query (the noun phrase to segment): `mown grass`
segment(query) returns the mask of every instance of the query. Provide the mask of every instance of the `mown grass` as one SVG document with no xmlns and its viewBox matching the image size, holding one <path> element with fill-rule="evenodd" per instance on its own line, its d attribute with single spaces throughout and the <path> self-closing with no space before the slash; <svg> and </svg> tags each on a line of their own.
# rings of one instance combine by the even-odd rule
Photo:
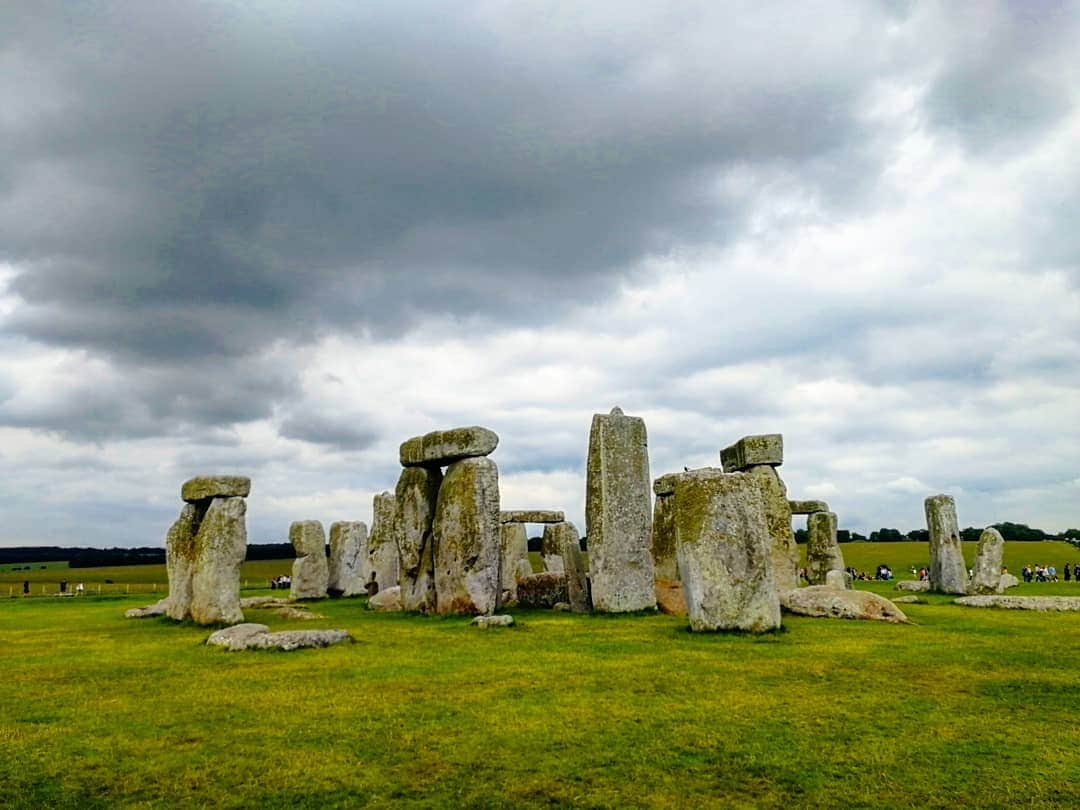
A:
<svg viewBox="0 0 1080 810">
<path fill-rule="evenodd" d="M 519 628 L 478 632 L 466 619 L 368 613 L 362 600 L 325 601 L 313 607 L 329 617 L 303 626 L 348 628 L 358 642 L 315 652 L 231 654 L 205 647 L 206 629 L 159 620 L 124 620 L 121 613 L 138 599 L 0 600 L 3 677 L 0 681 L 0 783 L 11 806 L 170 806 L 281 807 L 386 806 L 565 807 L 809 806 L 942 807 L 1076 806 L 1080 801 L 1080 623 L 1076 616 L 963 609 L 940 597 L 904 608 L 916 624 L 900 626 L 785 617 L 785 632 L 764 637 L 690 634 L 683 620 L 662 615 L 598 616 L 518 611 Z M 279 628 L 292 626 L 267 611 L 248 611 L 248 618 Z"/>
</svg>

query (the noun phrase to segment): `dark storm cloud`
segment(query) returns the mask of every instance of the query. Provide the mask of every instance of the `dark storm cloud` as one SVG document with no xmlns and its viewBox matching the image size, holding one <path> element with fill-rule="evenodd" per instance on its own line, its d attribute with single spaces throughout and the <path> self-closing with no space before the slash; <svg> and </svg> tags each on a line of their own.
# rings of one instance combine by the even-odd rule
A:
<svg viewBox="0 0 1080 810">
<path fill-rule="evenodd" d="M 291 415 L 282 422 L 279 431 L 280 435 L 286 438 L 296 439 L 341 450 L 361 450 L 372 446 L 378 438 L 377 432 L 368 428 L 318 414 L 301 413 Z"/>
</svg>

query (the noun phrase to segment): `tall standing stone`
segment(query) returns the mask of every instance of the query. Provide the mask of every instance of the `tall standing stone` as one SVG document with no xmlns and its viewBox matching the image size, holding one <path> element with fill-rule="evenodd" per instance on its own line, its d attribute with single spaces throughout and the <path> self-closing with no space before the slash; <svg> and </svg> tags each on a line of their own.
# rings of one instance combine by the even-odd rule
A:
<svg viewBox="0 0 1080 810">
<path fill-rule="evenodd" d="M 792 529 L 792 513 L 788 499 L 786 486 L 773 465 L 753 465 L 745 473 L 753 478 L 761 489 L 766 513 L 766 519 L 771 539 L 771 555 L 773 566 L 773 575 L 778 589 L 782 591 L 798 587 L 798 568 L 799 554 Z"/>
<path fill-rule="evenodd" d="M 760 484 L 745 473 L 725 474 L 717 470 L 699 470 L 679 476 L 674 497 L 678 562 L 691 629 L 695 631 L 738 630 L 760 633 L 779 628 L 781 623 L 779 594 L 772 573 L 771 541 Z"/>
<path fill-rule="evenodd" d="M 982 532 L 977 548 L 969 592 L 976 594 L 1000 593 L 1001 587 L 1003 554 L 1005 541 L 997 528 L 989 527 Z"/>
<path fill-rule="evenodd" d="M 399 558 L 399 581 L 403 610 L 428 613 L 436 610 L 434 539 L 433 525 L 439 490 L 443 477 L 439 467 L 408 467 L 403 469 L 395 488 L 396 518 L 395 532 Z"/>
<path fill-rule="evenodd" d="M 653 485 L 655 497 L 652 526 L 652 554 L 654 566 L 654 574 L 657 579 L 673 581 L 678 579 L 678 571 L 676 551 L 673 499 L 676 475 L 670 474 L 657 478 Z"/>
<path fill-rule="evenodd" d="M 365 594 L 365 575 L 367 548 L 367 525 L 359 521 L 343 521 L 331 524 L 329 535 L 330 555 L 328 562 L 328 592 L 346 597 Z"/>
<path fill-rule="evenodd" d="M 573 523 L 563 522 L 548 526 L 545 530 L 545 539 L 551 531 L 550 543 L 558 550 L 566 578 L 568 601 L 573 612 L 589 612 L 591 608 L 585 560 L 581 549 L 579 533 Z"/>
<path fill-rule="evenodd" d="M 838 520 L 836 514 L 831 512 L 816 512 L 809 515 L 807 519 L 808 538 L 807 543 L 807 578 L 810 585 L 827 585 L 827 576 L 830 571 L 844 572 L 845 568 L 843 557 L 838 543 L 837 534 Z M 785 587 L 780 590 L 790 590 L 790 587 Z"/>
<path fill-rule="evenodd" d="M 505 522 L 500 525 L 500 588 L 503 599 L 507 602 L 517 602 L 517 579 L 523 562 L 528 568 L 527 574 L 532 574 L 531 566 L 528 556 L 528 542 L 526 529 L 524 523 L 512 522 Z"/>
<path fill-rule="evenodd" d="M 541 540 L 541 558 L 544 572 L 561 573 L 565 572 L 565 563 L 562 556 L 561 539 L 561 531 L 555 527 L 565 526 L 564 522 L 545 525 Z"/>
<path fill-rule="evenodd" d="M 953 594 L 965 594 L 967 589 L 967 574 L 962 549 L 954 501 L 951 496 L 941 494 L 927 497 L 924 505 L 929 533 L 929 578 L 932 590 Z"/>
<path fill-rule="evenodd" d="M 594 414 L 590 433 L 586 488 L 586 527 L 589 546 L 593 604 L 596 610 L 604 612 L 624 612 L 655 608 L 654 569 L 651 548 L 650 480 L 646 428 L 642 418 L 625 416 L 617 406 L 608 415 Z"/>
<path fill-rule="evenodd" d="M 169 529 L 166 538 L 166 556 L 169 591 L 167 599 L 167 616 L 180 622 L 191 617 L 192 579 L 196 555 L 195 539 L 201 519 L 201 513 L 205 513 L 208 503 L 201 507 L 187 502 L 182 509 L 178 518 Z"/>
<path fill-rule="evenodd" d="M 191 617 L 197 623 L 203 625 L 223 623 L 232 624 L 243 622 L 244 618 L 240 605 L 240 569 L 246 555 L 246 504 L 243 497 L 215 497 L 210 503 L 195 538 L 196 560 L 192 574 Z"/>
<path fill-rule="evenodd" d="M 297 556 L 293 563 L 291 593 L 292 600 L 326 598 L 329 573 L 325 547 L 326 539 L 322 524 L 318 521 L 311 520 L 293 522 L 290 527 L 289 538 Z"/>
<path fill-rule="evenodd" d="M 397 506 L 395 495 L 389 492 L 375 494 L 373 501 L 373 518 L 368 545 L 368 554 L 370 570 L 374 573 L 380 590 L 397 586 L 399 577 L 399 554 L 395 528 Z"/>
</svg>

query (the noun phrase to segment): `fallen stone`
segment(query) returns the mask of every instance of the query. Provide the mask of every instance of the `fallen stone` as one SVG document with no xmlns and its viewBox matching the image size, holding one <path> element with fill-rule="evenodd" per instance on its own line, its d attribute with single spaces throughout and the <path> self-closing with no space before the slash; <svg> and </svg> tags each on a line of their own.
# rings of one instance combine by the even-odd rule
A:
<svg viewBox="0 0 1080 810">
<path fill-rule="evenodd" d="M 367 527 L 365 523 L 360 521 L 340 521 L 331 524 L 329 534 L 330 556 L 328 562 L 328 591 L 343 597 L 359 596 L 366 593 L 368 541 Z"/>
<path fill-rule="evenodd" d="M 501 523 L 527 523 L 542 524 L 559 523 L 565 521 L 565 515 L 563 511 L 549 510 L 501 510 L 499 519 Z"/>
<path fill-rule="evenodd" d="M 521 571 L 520 567 L 522 563 L 529 568 L 526 573 L 532 574 L 532 570 L 528 558 L 528 542 L 526 530 L 524 524 L 512 522 L 505 522 L 500 525 L 500 588 L 502 592 L 503 603 L 516 602 L 517 598 L 517 576 Z"/>
<path fill-rule="evenodd" d="M 263 624 L 253 623 L 241 623 L 217 631 L 211 634 L 205 643 L 212 646 L 220 646 L 232 651 L 249 649 L 251 640 L 257 637 L 269 634 L 269 627 Z"/>
<path fill-rule="evenodd" d="M 772 571 L 771 544 L 760 486 L 754 478 L 743 473 L 729 474 L 710 469 L 683 473 L 676 486 L 675 501 L 678 564 L 683 584 L 690 627 L 695 631 L 738 630 L 759 633 L 778 629 L 781 623 L 779 598 Z"/>
<path fill-rule="evenodd" d="M 466 458 L 487 456 L 496 449 L 500 438 L 493 431 L 477 426 L 470 426 L 447 430 L 431 432 L 427 434 L 409 439 L 400 446 L 400 461 L 402 466 L 446 466 Z"/>
<path fill-rule="evenodd" d="M 642 418 L 625 416 L 617 406 L 608 415 L 594 414 L 590 431 L 586 483 L 586 530 L 589 546 L 593 607 L 600 612 L 624 612 L 655 608 L 654 573 L 651 546 L 652 541 L 650 480 L 646 427 Z"/>
<path fill-rule="evenodd" d="M 396 518 L 395 534 L 399 555 L 399 581 L 403 610 L 430 613 L 436 610 L 434 540 L 433 525 L 439 490 L 444 476 L 438 467 L 410 467 L 403 469 L 395 488 Z"/>
<path fill-rule="evenodd" d="M 192 570 L 192 595 L 190 608 L 191 618 L 200 625 L 243 623 L 244 618 L 240 603 L 240 570 L 246 556 L 247 535 L 246 530 L 246 501 L 241 497 L 217 497 L 210 501 L 195 538 L 196 557 Z"/>
<path fill-rule="evenodd" d="M 778 466 L 783 463 L 783 439 L 781 434 L 748 435 L 720 451 L 721 461 L 724 472 L 728 473 L 745 471 L 751 467 L 761 465 Z"/>
<path fill-rule="evenodd" d="M 284 619 L 299 620 L 303 621 L 307 620 L 326 619 L 325 615 L 313 612 L 304 607 L 298 606 L 285 606 L 275 608 L 271 611 L 276 615 Z"/>
<path fill-rule="evenodd" d="M 287 606 L 294 605 L 290 598 L 259 596 L 241 598 L 240 605 L 242 609 L 260 609 Z"/>
<path fill-rule="evenodd" d="M 398 586 L 400 567 L 396 522 L 397 504 L 394 493 L 384 492 L 375 495 L 373 499 L 373 519 L 368 541 L 368 550 L 367 575 L 369 581 L 373 573 L 380 590 Z"/>
<path fill-rule="evenodd" d="M 826 512 L 830 511 L 827 503 L 819 500 L 790 500 L 789 505 L 792 515 L 809 515 L 818 512 Z"/>
<path fill-rule="evenodd" d="M 325 550 L 325 535 L 321 522 L 310 520 L 291 523 L 289 537 L 297 556 L 293 564 L 290 596 L 293 600 L 326 598 L 327 594 L 328 572 L 328 563 Z"/>
<path fill-rule="evenodd" d="M 974 594 L 987 594 L 1000 592 L 1000 584 L 1002 576 L 1002 563 L 1004 548 L 1004 539 L 997 529 L 991 527 L 982 531 L 977 548 L 972 575 L 968 588 L 968 592 Z"/>
<path fill-rule="evenodd" d="M 906 615 L 889 600 L 868 591 L 858 591 L 832 588 L 827 586 L 809 586 L 782 592 L 780 596 L 781 605 L 785 611 L 796 615 L 903 623 L 908 621 Z"/>
<path fill-rule="evenodd" d="M 509 615 L 485 615 L 481 616 L 476 616 L 469 624 L 484 629 L 495 627 L 509 627 L 514 626 L 515 622 L 514 617 Z"/>
<path fill-rule="evenodd" d="M 145 618 L 162 616 L 167 615 L 169 600 L 167 596 L 154 604 L 138 608 L 127 609 L 124 614 L 126 618 Z"/>
<path fill-rule="evenodd" d="M 250 493 L 251 481 L 249 477 L 241 476 L 222 476 L 199 476 L 190 479 L 183 484 L 181 490 L 182 501 L 193 503 L 214 498 L 247 497 Z"/>
<path fill-rule="evenodd" d="M 792 515 L 789 505 L 786 486 L 773 466 L 751 466 L 745 474 L 755 480 L 761 491 L 765 509 L 766 522 L 771 540 L 770 554 L 772 561 L 773 578 L 779 591 L 799 587 L 798 569 L 799 553 L 792 528 Z"/>
<path fill-rule="evenodd" d="M 951 496 L 941 494 L 926 498 L 924 506 L 929 533 L 929 579 L 931 589 L 942 593 L 957 594 L 965 594 L 967 589 L 967 570 L 963 555 L 954 500 Z"/>
<path fill-rule="evenodd" d="M 346 630 L 320 630 L 286 631 L 271 633 L 266 625 L 248 623 L 236 625 L 213 633 L 207 640 L 208 645 L 219 646 L 229 651 L 236 651 L 256 649 L 276 649 L 284 651 L 291 651 L 303 648 L 322 648 L 353 639 Z"/>
<path fill-rule="evenodd" d="M 180 622 L 189 618 L 192 596 L 192 576 L 194 569 L 196 554 L 195 539 L 199 524 L 209 505 L 185 504 L 178 518 L 169 529 L 166 538 L 166 562 L 169 585 L 169 592 L 166 610 L 170 618 Z"/>
<path fill-rule="evenodd" d="M 377 593 L 369 598 L 368 603 L 368 608 L 375 611 L 382 612 L 391 612 L 404 610 L 401 597 L 401 590 L 399 586 L 395 586 L 386 589 L 382 589 Z"/>
<path fill-rule="evenodd" d="M 1020 580 L 1015 576 L 1009 573 L 1003 573 L 999 581 L 999 592 L 1002 592 L 1010 588 L 1018 586 L 1020 584 Z"/>
<path fill-rule="evenodd" d="M 679 579 L 676 552 L 673 493 L 673 489 L 671 493 L 659 494 L 655 498 L 653 514 L 651 548 L 656 579 L 675 580 Z"/>
<path fill-rule="evenodd" d="M 681 581 L 657 579 L 655 585 L 656 600 L 658 609 L 665 614 L 682 617 L 687 615 L 687 606 Z"/>
<path fill-rule="evenodd" d="M 831 570 L 826 573 L 824 585 L 839 589 L 853 589 L 853 578 L 850 572 L 843 570 Z"/>
<path fill-rule="evenodd" d="M 436 609 L 439 614 L 492 614 L 496 608 L 500 597 L 499 584 L 500 538 L 498 469 L 494 462 L 486 458 L 467 458 L 450 464 L 439 491 L 433 527 L 434 536 Z"/>
<path fill-rule="evenodd" d="M 808 538 L 806 554 L 807 562 L 807 577 L 810 585 L 824 585 L 829 571 L 844 571 L 845 567 L 843 557 L 837 539 L 837 516 L 831 512 L 817 512 L 808 516 L 807 521 Z"/>
<path fill-rule="evenodd" d="M 914 592 L 927 592 L 931 589 L 929 581 L 923 580 L 903 580 L 898 582 L 895 586 L 896 590 Z"/>
<path fill-rule="evenodd" d="M 970 607 L 1011 609 L 1044 612 L 1069 611 L 1080 611 L 1080 597 L 1050 596 L 1017 596 L 995 595 L 977 595 L 962 597 L 954 600 L 954 604 Z"/>
<path fill-rule="evenodd" d="M 553 608 L 558 602 L 568 602 L 567 579 L 565 574 L 546 572 L 529 575 L 518 580 L 518 603 L 520 607 L 535 608 Z"/>
<path fill-rule="evenodd" d="M 912 594 L 897 597 L 891 600 L 895 604 L 927 604 L 926 600 L 916 595 Z"/>
</svg>

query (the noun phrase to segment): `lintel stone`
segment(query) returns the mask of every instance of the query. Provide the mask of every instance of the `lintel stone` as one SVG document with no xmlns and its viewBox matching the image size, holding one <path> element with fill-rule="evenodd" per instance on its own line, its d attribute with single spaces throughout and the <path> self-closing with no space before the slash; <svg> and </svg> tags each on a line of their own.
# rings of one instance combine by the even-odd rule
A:
<svg viewBox="0 0 1080 810">
<path fill-rule="evenodd" d="M 781 434 L 762 434 L 746 436 L 720 451 L 722 467 L 725 473 L 744 471 L 750 467 L 763 465 L 778 466 L 783 463 L 783 438 Z"/>
<path fill-rule="evenodd" d="M 213 498 L 236 497 L 246 497 L 250 494 L 251 481 L 249 477 L 241 476 L 215 475 L 217 476 L 198 476 L 190 479 L 183 484 L 181 490 L 181 498 L 186 502 L 192 503 Z"/>
<path fill-rule="evenodd" d="M 500 523 L 525 523 L 548 524 L 561 523 L 565 521 L 565 515 L 563 511 L 549 510 L 504 510 L 499 513 Z"/>
<path fill-rule="evenodd" d="M 399 451 L 400 462 L 404 467 L 417 466 L 446 466 L 456 461 L 467 458 L 487 456 L 495 450 L 499 440 L 497 434 L 490 430 L 479 426 L 469 426 L 440 431 L 433 431 L 424 435 L 411 438 L 401 444 Z"/>
<path fill-rule="evenodd" d="M 831 510 L 826 502 L 818 500 L 790 500 L 789 504 L 792 515 L 808 515 L 820 512 L 827 512 Z"/>
</svg>

